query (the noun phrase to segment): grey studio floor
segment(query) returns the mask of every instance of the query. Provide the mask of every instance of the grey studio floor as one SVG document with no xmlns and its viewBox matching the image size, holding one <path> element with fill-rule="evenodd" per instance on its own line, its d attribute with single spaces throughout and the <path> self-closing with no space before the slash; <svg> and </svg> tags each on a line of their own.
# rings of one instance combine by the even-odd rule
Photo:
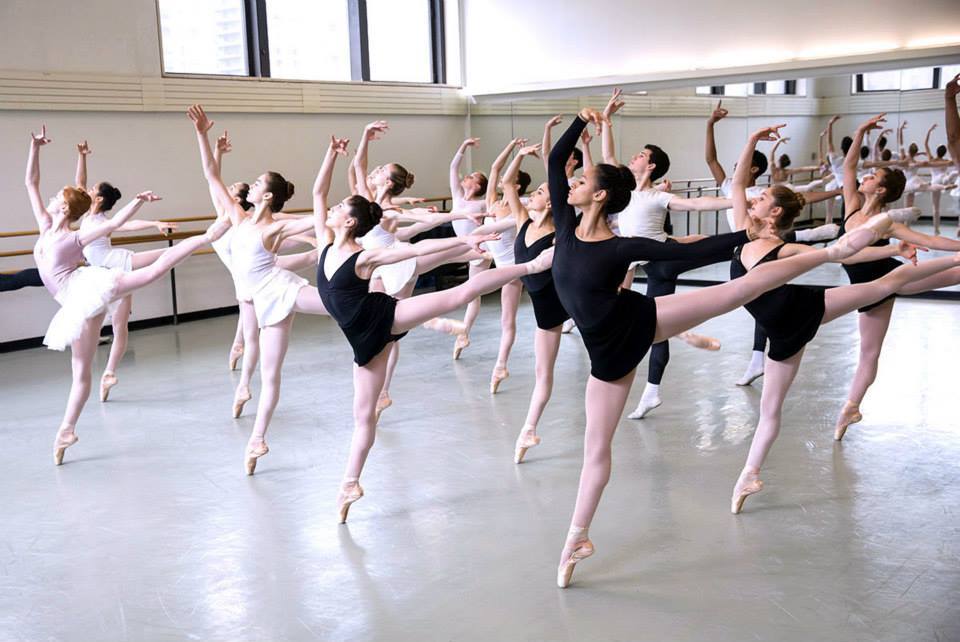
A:
<svg viewBox="0 0 960 642">
<path fill-rule="evenodd" d="M 512 463 L 512 448 L 533 384 L 532 309 L 524 298 L 509 379 L 492 399 L 486 388 L 498 344 L 499 301 L 488 296 L 469 349 L 458 363 L 449 358 L 453 339 L 417 329 L 403 341 L 392 406 L 385 414 L 362 482 L 368 495 L 353 507 L 347 526 L 336 524 L 334 501 L 351 434 L 351 363 L 346 342 L 330 319 L 299 316 L 286 362 L 281 401 L 268 436 L 271 451 L 251 478 L 242 473 L 242 452 L 253 421 L 253 403 L 238 421 L 228 416 L 236 374 L 225 369 L 235 316 L 134 332 L 110 402 L 90 401 L 79 423 L 80 440 L 59 468 L 52 465 L 51 445 L 69 385 L 69 356 L 40 349 L 0 355 L 3 413 L 0 470 L 4 498 L 0 555 L 0 640 L 22 640 L 948 640 L 960 640 L 960 417 L 957 413 L 960 303 L 899 300 L 877 380 L 863 407 L 865 418 L 840 445 L 832 441 L 832 424 L 854 370 L 858 345 L 854 315 L 825 327 L 810 348 L 784 411 L 783 430 L 765 469 L 766 491 L 749 499 L 740 517 L 729 514 L 729 497 L 755 427 L 761 388 L 732 386 L 749 354 L 753 322 L 742 309 L 701 327 L 725 343 L 720 353 L 704 353 L 675 342 L 663 388 L 665 404 L 644 421 L 623 420 L 616 435 L 614 473 L 591 531 L 598 553 L 578 567 L 571 589 L 555 588 L 555 569 L 576 493 L 584 422 L 583 389 L 589 365 L 578 335 L 563 336 L 554 395 L 540 428 L 544 441 L 520 467 Z M 638 380 L 628 405 L 636 404 L 643 386 Z M 98 374 L 109 348 L 98 349 Z"/>
</svg>

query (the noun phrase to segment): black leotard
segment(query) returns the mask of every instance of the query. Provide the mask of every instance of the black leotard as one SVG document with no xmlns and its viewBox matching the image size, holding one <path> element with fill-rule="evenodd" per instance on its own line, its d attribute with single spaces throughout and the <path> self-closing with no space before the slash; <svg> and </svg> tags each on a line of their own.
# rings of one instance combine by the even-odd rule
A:
<svg viewBox="0 0 960 642">
<path fill-rule="evenodd" d="M 799 352 L 816 334 L 822 322 L 825 310 L 825 297 L 824 290 L 800 285 L 784 284 L 761 295 L 744 306 L 766 332 L 770 340 L 769 358 L 776 361 L 784 361 Z M 735 250 L 730 266 L 730 279 L 740 278 L 748 273 L 741 259 L 742 246 Z M 758 261 L 754 266 L 777 259 L 780 250 L 784 244 L 779 244 Z"/>
<path fill-rule="evenodd" d="M 557 295 L 550 270 L 521 277 L 533 304 L 535 317 L 538 328 L 546 330 L 552 329 L 563 324 L 570 316 L 563 307 Z M 528 219 L 519 229 L 514 245 L 514 253 L 517 263 L 528 262 L 553 245 L 555 231 L 540 238 L 528 247 L 524 239 L 532 220 Z"/>
<path fill-rule="evenodd" d="M 340 265 L 331 278 L 327 279 L 324 269 L 327 252 L 331 245 L 327 245 L 322 252 L 317 270 L 317 288 L 323 303 L 332 318 L 337 322 L 353 349 L 354 359 L 358 366 L 364 366 L 381 352 L 390 343 L 403 337 L 407 333 L 391 334 L 397 300 L 383 292 L 369 292 L 369 279 L 362 279 L 356 273 L 356 264 L 360 251 L 356 252 Z"/>
<path fill-rule="evenodd" d="M 902 263 L 892 258 L 886 258 L 873 261 L 841 265 L 852 284 L 864 283 L 878 279 L 901 266 Z M 896 294 L 891 294 L 881 300 L 858 309 L 858 312 L 866 312 L 881 305 L 887 301 L 895 298 Z M 847 232 L 845 225 L 848 219 L 859 211 L 859 208 L 841 221 L 840 230 L 841 235 Z M 881 239 L 871 245 L 879 248 L 890 244 L 889 239 Z"/>
<path fill-rule="evenodd" d="M 721 235 L 693 243 L 665 243 L 641 237 L 630 238 L 616 237 L 594 242 L 581 241 L 576 235 L 577 221 L 574 208 L 566 202 L 570 188 L 563 167 L 586 124 L 578 116 L 553 148 L 549 161 L 549 185 L 552 209 L 557 231 L 552 274 L 560 301 L 576 322 L 591 360 L 591 375 L 604 381 L 613 381 L 628 375 L 644 357 L 654 338 L 656 329 L 656 300 L 619 287 L 630 263 L 638 260 L 683 259 L 713 254 L 748 242 L 746 231 Z"/>
</svg>

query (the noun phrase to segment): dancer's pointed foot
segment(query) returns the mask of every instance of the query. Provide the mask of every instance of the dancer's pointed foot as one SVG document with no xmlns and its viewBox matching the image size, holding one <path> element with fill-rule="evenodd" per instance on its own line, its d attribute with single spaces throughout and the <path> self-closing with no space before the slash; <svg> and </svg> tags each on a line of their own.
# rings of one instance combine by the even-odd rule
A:
<svg viewBox="0 0 960 642">
<path fill-rule="evenodd" d="M 572 319 L 568 319 L 562 325 L 561 334 L 567 334 L 571 333 L 576 326 L 576 322 Z M 960 235 L 960 231 L 958 231 L 958 235 Z"/>
<path fill-rule="evenodd" d="M 383 411 L 392 405 L 392 400 L 389 395 L 388 391 L 381 391 L 376 404 L 376 421 L 378 422 L 381 415 Z"/>
<path fill-rule="evenodd" d="M 74 426 L 65 426 L 60 428 L 55 439 L 54 448 L 54 461 L 57 466 L 61 465 L 63 460 L 66 449 L 78 442 Z"/>
<path fill-rule="evenodd" d="M 739 514 L 747 497 L 753 494 L 760 492 L 763 488 L 763 483 L 759 478 L 759 471 L 751 471 L 744 468 L 734 488 L 731 503 L 731 510 L 732 514 Z"/>
<path fill-rule="evenodd" d="M 269 452 L 269 448 L 263 440 L 257 441 L 250 441 L 247 446 L 245 456 L 245 469 L 247 475 L 253 475 L 256 468 L 258 459 Z"/>
<path fill-rule="evenodd" d="M 576 564 L 594 554 L 595 548 L 587 536 L 587 528 L 571 527 L 561 558 L 557 573 L 557 585 L 561 588 L 567 588 L 571 581 Z"/>
<path fill-rule="evenodd" d="M 438 332 L 453 335 L 462 335 L 466 333 L 466 325 L 461 321 L 453 319 L 437 317 L 438 318 L 429 319 L 421 325 L 427 329 Z"/>
<path fill-rule="evenodd" d="M 837 420 L 835 427 L 834 439 L 838 441 L 842 440 L 849 425 L 860 422 L 862 418 L 858 405 L 848 400 L 845 404 Z"/>
<path fill-rule="evenodd" d="M 244 385 L 240 385 L 236 389 L 232 407 L 232 414 L 233 418 L 239 418 L 242 412 L 244 406 L 252 397 L 249 387 Z"/>
<path fill-rule="evenodd" d="M 518 436 L 515 446 L 515 453 L 514 460 L 515 464 L 519 464 L 523 462 L 527 450 L 540 444 L 542 439 L 536 433 L 536 426 L 525 425 Z"/>
<path fill-rule="evenodd" d="M 241 360 L 244 352 L 244 348 L 243 344 L 234 344 L 231 348 L 229 355 L 228 366 L 229 364 L 229 370 L 233 371 L 236 370 L 238 362 Z"/>
<path fill-rule="evenodd" d="M 713 351 L 719 351 L 722 345 L 718 339 L 690 332 L 684 332 L 675 336 L 695 348 Z"/>
<path fill-rule="evenodd" d="M 340 525 L 346 523 L 349 510 L 352 504 L 361 499 L 364 495 L 363 489 L 359 483 L 358 478 L 352 478 L 343 480 L 337 502 L 338 504 L 338 517 Z"/>
<path fill-rule="evenodd" d="M 100 384 L 100 398 L 101 402 L 107 402 L 111 388 L 118 384 L 118 379 L 115 373 L 111 371 L 104 371 Z"/>
<path fill-rule="evenodd" d="M 490 384 L 490 394 L 496 394 L 497 391 L 501 382 L 510 376 L 510 374 L 506 366 L 496 365 L 492 373 Z"/>
<path fill-rule="evenodd" d="M 453 351 L 453 359 L 457 361 L 460 357 L 464 349 L 470 345 L 470 340 L 468 334 L 459 334 L 456 339 Z"/>
</svg>

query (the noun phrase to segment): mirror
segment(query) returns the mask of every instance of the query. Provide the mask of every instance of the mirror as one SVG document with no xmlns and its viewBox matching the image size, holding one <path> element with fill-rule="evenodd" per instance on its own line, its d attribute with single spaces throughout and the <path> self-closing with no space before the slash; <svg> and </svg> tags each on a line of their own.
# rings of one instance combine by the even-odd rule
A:
<svg viewBox="0 0 960 642">
<path fill-rule="evenodd" d="M 768 166 L 756 182 L 760 186 L 769 185 L 774 178 L 804 191 L 811 201 L 824 198 L 821 194 L 831 185 L 828 158 L 821 159 L 820 135 L 834 114 L 841 117 L 833 126 L 833 147 L 840 158 L 843 138 L 852 135 L 859 123 L 881 111 L 887 111 L 885 142 L 894 161 L 900 153 L 896 132 L 904 122 L 904 149 L 909 157 L 912 143 L 916 145 L 913 161 L 907 171 L 911 189 L 895 205 L 901 207 L 914 204 L 924 212 L 913 228 L 933 235 L 937 211 L 941 236 L 958 237 L 958 181 L 937 149 L 945 144 L 942 87 L 960 71 L 960 65 L 945 65 L 909 69 L 801 78 L 775 78 L 747 83 L 667 89 L 624 94 L 625 106 L 613 119 L 616 156 L 624 165 L 649 142 L 661 146 L 671 159 L 668 175 L 674 195 L 691 197 L 717 195 L 717 185 L 704 159 L 707 118 L 719 100 L 728 114 L 714 126 L 717 160 L 729 178 L 747 136 L 760 127 L 786 122 L 782 134 L 789 139 L 778 146 L 774 158 L 778 169 L 769 168 L 773 142 L 757 146 Z M 545 123 L 554 114 L 564 114 L 565 120 L 551 131 L 554 142 L 562 134 L 570 116 L 586 104 L 602 110 L 609 95 L 586 95 L 580 98 L 539 98 L 473 104 L 470 122 L 471 135 L 482 138 L 480 149 L 473 153 L 473 167 L 485 172 L 506 143 L 518 135 L 540 143 Z M 670 212 L 673 236 L 717 233 L 730 230 L 723 212 Z M 797 221 L 797 229 L 815 228 L 829 221 L 839 224 L 843 211 L 840 198 L 830 198 L 808 205 Z M 847 284 L 846 276 L 838 266 L 826 265 L 805 275 L 797 282 L 827 286 Z M 716 282 L 728 280 L 728 265 L 719 264 L 685 273 L 683 279 Z M 884 150 L 875 132 L 866 143 L 864 173 L 873 170 L 873 163 L 883 163 Z M 529 162 L 523 168 L 532 175 L 534 187 L 546 178 L 543 163 Z M 602 161 L 601 141 L 595 136 L 590 145 L 594 161 Z M 929 149 L 935 160 L 931 168 L 924 143 L 929 130 Z M 933 250 L 922 258 L 941 255 Z M 960 285 L 948 289 L 960 292 Z"/>
</svg>

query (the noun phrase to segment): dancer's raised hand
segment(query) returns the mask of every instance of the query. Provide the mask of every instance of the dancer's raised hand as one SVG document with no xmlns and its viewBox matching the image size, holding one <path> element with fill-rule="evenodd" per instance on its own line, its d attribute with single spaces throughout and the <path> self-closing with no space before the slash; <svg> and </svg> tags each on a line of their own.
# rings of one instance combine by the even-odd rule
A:
<svg viewBox="0 0 960 642">
<path fill-rule="evenodd" d="M 47 136 L 45 123 L 41 127 L 41 131 L 39 135 L 32 132 L 31 133 L 32 144 L 38 147 L 45 145 L 52 142 Z"/>
<path fill-rule="evenodd" d="M 787 125 L 785 124 L 780 124 L 778 125 L 770 126 L 759 129 L 751 135 L 752 140 L 757 141 L 773 141 L 780 140 L 780 135 L 779 130 Z"/>
<path fill-rule="evenodd" d="M 886 121 L 886 113 L 884 112 L 873 117 L 864 122 L 858 127 L 858 131 L 862 131 L 865 132 L 879 129 L 883 129 L 883 126 Z M 901 128 L 906 125 L 905 121 L 901 126 Z"/>
<path fill-rule="evenodd" d="M 343 138 L 338 138 L 332 135 L 331 134 L 330 148 L 335 154 L 342 155 L 347 155 L 347 146 L 349 143 L 349 139 Z"/>
<path fill-rule="evenodd" d="M 389 123 L 385 120 L 378 120 L 365 125 L 364 134 L 367 140 L 377 140 L 383 136 L 389 128 Z"/>
<path fill-rule="evenodd" d="M 616 87 L 613 91 L 611 96 L 602 113 L 605 120 L 609 121 L 610 117 L 622 108 L 625 103 L 621 98 L 622 90 Z"/>
<path fill-rule="evenodd" d="M 162 200 L 162 198 L 158 195 L 153 192 L 148 190 L 137 194 L 135 198 L 143 203 L 147 203 Z"/>
<path fill-rule="evenodd" d="M 518 151 L 519 156 L 530 156 L 539 157 L 540 152 L 542 145 L 540 144 L 535 144 L 535 145 L 521 147 Z"/>
<path fill-rule="evenodd" d="M 487 234 L 471 234 L 463 237 L 465 242 L 473 249 L 478 252 L 482 251 L 479 246 L 484 242 L 499 240 L 501 236 L 499 233 L 489 233 Z"/>
<path fill-rule="evenodd" d="M 223 133 L 218 137 L 216 143 L 216 150 L 220 155 L 224 154 L 232 152 L 232 144 L 228 136 L 228 133 L 225 129 Z"/>
<path fill-rule="evenodd" d="M 716 108 L 712 112 L 708 120 L 708 124 L 714 124 L 728 115 L 728 110 L 722 107 L 722 99 L 719 99 Z"/>
<path fill-rule="evenodd" d="M 196 131 L 203 134 L 207 133 L 213 126 L 215 122 L 208 118 L 202 106 L 198 104 L 190 105 L 187 112 L 188 116 L 194 124 Z"/>
<path fill-rule="evenodd" d="M 85 140 L 78 144 L 77 145 L 77 150 L 80 155 L 84 156 L 88 155 L 92 153 L 92 151 L 89 147 L 88 142 Z"/>
</svg>

